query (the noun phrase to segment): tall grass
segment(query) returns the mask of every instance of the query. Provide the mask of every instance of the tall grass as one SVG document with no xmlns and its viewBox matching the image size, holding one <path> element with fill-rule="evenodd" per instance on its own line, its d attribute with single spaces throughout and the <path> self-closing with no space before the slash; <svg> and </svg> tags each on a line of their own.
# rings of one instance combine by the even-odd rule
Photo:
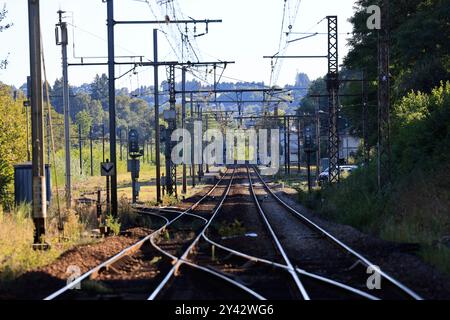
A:
<svg viewBox="0 0 450 320">
<path fill-rule="evenodd" d="M 31 216 L 31 209 L 29 205 L 18 205 L 10 212 L 0 212 L 0 284 L 16 278 L 25 272 L 49 264 L 59 257 L 63 252 L 76 245 L 92 241 L 84 235 L 85 228 L 72 213 L 65 215 L 65 230 L 63 239 L 57 228 L 57 218 L 52 208 L 49 213 L 49 221 L 47 227 L 46 242 L 51 243 L 51 249 L 46 251 L 35 251 L 32 249 L 34 226 Z"/>
<path fill-rule="evenodd" d="M 338 186 L 330 186 L 320 191 L 316 191 L 310 196 L 303 191 L 299 190 L 299 200 L 322 215 L 333 221 L 352 226 L 364 232 L 372 234 L 389 241 L 420 244 L 420 249 L 418 253 L 422 258 L 442 271 L 450 274 L 450 249 L 445 240 L 450 234 L 450 176 L 444 168 L 436 173 L 426 173 L 418 169 L 411 176 L 400 179 L 388 190 L 383 193 L 377 193 L 375 179 L 374 167 L 356 172 Z"/>
</svg>

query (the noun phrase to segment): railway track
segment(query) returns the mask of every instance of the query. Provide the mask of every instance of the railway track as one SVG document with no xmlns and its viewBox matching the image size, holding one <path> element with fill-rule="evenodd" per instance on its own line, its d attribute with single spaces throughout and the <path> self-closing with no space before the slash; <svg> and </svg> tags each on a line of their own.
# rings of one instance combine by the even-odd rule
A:
<svg viewBox="0 0 450 320">
<path fill-rule="evenodd" d="M 292 250 L 292 246 L 284 250 L 286 254 L 295 257 L 296 271 L 301 277 L 305 286 L 309 288 L 312 297 L 337 299 L 343 294 L 348 298 L 348 294 L 369 299 L 409 299 L 422 300 L 422 297 L 396 279 L 386 273 L 381 269 L 377 268 L 375 264 L 358 252 L 309 219 L 300 212 L 289 205 L 273 192 L 258 172 L 256 168 L 252 168 L 261 186 L 259 194 L 255 191 L 255 187 L 249 172 L 249 178 L 252 191 L 260 213 L 267 219 L 267 223 L 274 225 L 273 232 L 278 233 L 282 232 L 279 224 L 277 227 L 275 217 L 287 213 L 301 223 L 304 228 L 298 229 L 297 233 L 301 233 L 302 238 L 314 243 L 309 250 Z M 376 268 L 378 274 L 383 281 L 383 286 L 376 290 L 369 290 L 366 284 L 368 276 L 367 268 Z M 331 249 L 317 256 L 317 261 L 313 258 L 308 261 L 302 260 L 312 251 L 319 252 L 325 247 Z M 290 223 L 284 219 L 283 224 Z M 326 295 L 326 292 L 330 292 L 330 296 Z"/>
<path fill-rule="evenodd" d="M 158 263 L 157 250 L 152 246 L 152 242 L 156 235 L 160 234 L 167 228 L 186 216 L 196 216 L 192 212 L 200 208 L 204 208 L 214 207 L 214 204 L 223 192 L 219 191 L 227 186 L 223 185 L 228 170 L 209 191 L 190 207 L 180 212 L 171 211 L 173 212 L 156 213 L 151 210 L 144 208 L 137 208 L 138 212 L 158 218 L 162 220 L 162 226 L 158 229 L 131 246 L 126 248 L 106 261 L 85 273 L 55 292 L 47 296 L 44 300 L 63 299 L 78 299 L 129 298 L 133 299 L 142 297 L 142 290 L 148 291 L 148 284 L 143 290 L 142 283 L 138 283 L 137 293 L 122 292 L 130 285 L 119 280 L 115 282 L 115 278 L 125 279 L 131 281 L 132 276 L 129 274 L 135 274 L 142 270 L 133 269 L 133 264 L 138 265 L 140 269 L 150 268 L 148 282 L 157 281 L 160 272 L 154 268 Z M 103 289 L 103 283 L 109 284 L 114 283 L 116 287 L 112 291 Z M 73 290 L 79 288 L 81 284 L 89 282 L 89 290 Z M 93 285 L 90 281 L 98 281 Z M 95 290 L 91 290 L 93 286 Z"/>
<path fill-rule="evenodd" d="M 366 286 L 367 275 L 366 268 L 374 264 L 290 206 L 274 193 L 255 168 L 242 167 L 226 173 L 208 193 L 183 212 L 171 209 L 156 211 L 139 207 L 139 212 L 161 218 L 161 227 L 143 239 L 46 298 L 48 300 L 59 298 L 76 299 L 190 299 L 298 299 L 302 300 L 319 299 L 422 299 L 416 293 L 383 271 L 378 271 L 383 280 L 383 290 L 369 290 Z M 220 237 L 214 236 L 217 220 L 242 207 L 244 202 L 248 207 L 247 211 L 255 225 L 259 225 L 257 239 L 252 240 L 261 250 L 246 247 L 246 241 L 241 241 L 235 246 L 224 244 Z M 72 289 L 87 279 L 113 288 L 113 292 L 93 293 Z M 298 234 L 301 238 L 297 248 L 288 242 L 289 238 Z M 286 236 L 283 227 L 286 223 L 295 227 L 295 231 Z"/>
<path fill-rule="evenodd" d="M 364 267 L 373 266 L 370 261 L 315 224 L 275 195 L 256 170 L 252 169 L 256 178 L 260 181 L 259 194 L 254 190 L 259 187 L 253 181 L 248 167 L 247 172 L 250 192 L 260 217 L 272 242 L 273 247 L 281 259 L 272 260 L 247 254 L 212 240 L 206 235 L 206 230 L 200 235 L 210 246 L 228 253 L 221 262 L 213 261 L 206 253 L 208 249 L 199 250 L 196 254 L 189 257 L 191 264 L 203 265 L 210 270 L 214 270 L 234 279 L 239 283 L 256 293 L 266 293 L 267 295 L 254 296 L 259 299 L 270 298 L 286 298 L 286 296 L 273 295 L 281 291 L 280 284 L 284 272 L 289 274 L 291 282 L 289 289 L 283 292 L 290 292 L 290 298 L 298 298 L 306 300 L 315 299 L 367 299 L 371 300 L 392 299 L 421 299 L 421 297 L 404 285 L 381 270 L 377 270 L 379 274 L 386 282 L 381 290 L 369 290 L 366 285 L 368 275 Z M 315 248 L 332 245 L 334 251 L 330 252 L 328 247 L 327 252 L 332 255 L 326 259 L 322 256 L 320 262 L 302 261 L 301 254 L 299 259 L 291 260 L 289 256 L 295 256 L 291 249 L 287 247 L 279 235 L 281 230 L 272 217 L 274 215 L 293 214 L 296 222 L 300 221 L 307 230 L 301 229 L 304 237 L 308 237 L 318 243 Z M 176 285 L 164 298 L 180 298 L 177 292 L 182 291 L 183 285 L 177 289 Z M 269 211 L 266 204 L 270 202 L 272 197 L 272 206 Z M 263 281 L 267 286 L 257 286 Z M 273 209 L 273 203 L 277 205 L 277 209 Z M 344 275 L 336 277 L 337 273 Z M 263 197 L 260 192 L 265 192 Z"/>
<path fill-rule="evenodd" d="M 267 240 L 261 240 L 258 244 L 266 249 L 262 255 L 253 255 L 243 252 L 252 250 L 242 245 L 242 249 L 238 249 L 226 246 L 217 241 L 212 240 L 204 231 L 202 235 L 203 239 L 208 245 L 226 254 L 221 255 L 222 261 L 213 261 L 209 258 L 198 259 L 192 258 L 198 264 L 206 265 L 210 268 L 222 272 L 228 276 L 234 276 L 238 282 L 259 293 L 264 294 L 258 298 L 277 299 L 297 299 L 310 300 L 310 295 L 301 278 L 308 278 L 309 282 L 313 281 L 325 290 L 332 286 L 333 292 L 340 291 L 340 295 L 336 295 L 333 299 L 342 298 L 342 291 L 346 299 L 359 298 L 377 300 L 377 297 L 363 291 L 325 277 L 304 271 L 294 266 L 285 248 L 270 221 L 267 214 L 263 209 L 256 194 L 254 184 L 249 171 L 247 167 L 246 177 L 247 183 L 242 185 L 248 187 L 249 194 L 247 201 L 252 201 L 253 207 L 248 210 L 253 216 L 256 212 L 263 225 L 263 230 L 259 230 L 259 237 Z M 196 254 L 205 257 L 207 250 L 203 249 L 204 251 Z M 177 298 L 175 289 L 172 294 L 165 296 Z M 267 233 L 267 237 L 262 237 L 263 232 Z M 240 205 L 244 200 L 239 198 Z"/>
<path fill-rule="evenodd" d="M 229 188 L 228 192 L 205 225 L 202 231 L 182 255 L 174 269 L 182 267 L 176 278 L 170 277 L 151 295 L 149 299 L 211 299 L 215 298 L 228 299 L 252 299 L 265 300 L 270 298 L 291 299 L 297 296 L 293 287 L 288 284 L 288 279 L 284 271 L 273 272 L 273 267 L 251 261 L 238 255 L 223 255 L 219 252 L 215 253 L 215 247 L 222 249 L 215 244 L 210 242 L 206 234 L 220 214 L 225 215 L 226 207 L 232 205 L 232 209 L 241 202 L 239 194 L 244 185 L 238 181 L 247 180 L 245 172 L 238 169 Z M 206 281 L 198 274 L 197 270 L 215 274 L 218 279 L 223 279 L 222 284 Z M 170 278 L 174 281 L 169 282 Z"/>
</svg>

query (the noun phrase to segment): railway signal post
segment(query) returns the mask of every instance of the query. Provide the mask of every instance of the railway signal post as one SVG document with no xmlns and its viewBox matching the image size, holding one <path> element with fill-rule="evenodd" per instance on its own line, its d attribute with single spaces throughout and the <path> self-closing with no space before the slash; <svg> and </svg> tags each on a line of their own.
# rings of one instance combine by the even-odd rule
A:
<svg viewBox="0 0 450 320">
<path fill-rule="evenodd" d="M 128 172 L 132 173 L 131 174 L 132 184 L 132 203 L 135 204 L 139 197 L 140 187 L 138 179 L 139 179 L 140 167 L 140 161 L 138 158 L 143 156 L 143 149 L 140 149 L 139 140 L 139 135 L 136 129 L 131 129 L 128 135 L 129 139 L 128 140 L 128 146 L 129 154 L 132 159 L 128 160 L 127 165 Z"/>
</svg>

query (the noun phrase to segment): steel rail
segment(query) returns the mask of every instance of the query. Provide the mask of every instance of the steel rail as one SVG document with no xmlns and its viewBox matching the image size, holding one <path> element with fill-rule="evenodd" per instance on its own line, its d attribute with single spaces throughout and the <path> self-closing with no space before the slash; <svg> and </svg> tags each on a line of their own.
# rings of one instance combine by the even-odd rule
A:
<svg viewBox="0 0 450 320">
<path fill-rule="evenodd" d="M 307 292 L 299 278 L 297 273 L 279 240 L 267 218 L 256 196 L 253 186 L 253 184 L 248 167 L 247 168 L 247 173 L 251 192 L 259 213 L 261 216 L 268 230 L 272 237 L 274 243 L 279 252 L 282 256 L 288 268 L 288 271 L 291 275 L 294 281 L 304 300 L 311 300 Z"/>
<path fill-rule="evenodd" d="M 266 189 L 277 201 L 279 203 L 290 212 L 305 222 L 311 227 L 325 236 L 339 246 L 352 255 L 357 258 L 367 267 L 375 265 L 362 255 L 335 237 L 318 225 L 304 215 L 299 212 L 290 206 L 280 198 L 274 193 L 263 179 L 256 168 L 253 169 Z M 411 297 L 416 300 L 423 300 L 423 298 L 415 292 L 391 276 L 380 269 L 378 273 L 392 284 L 405 293 Z"/>
<path fill-rule="evenodd" d="M 340 288 L 348 291 L 354 294 L 359 295 L 366 298 L 370 300 L 380 300 L 380 298 L 353 287 L 331 279 L 312 273 L 306 271 L 297 267 L 295 267 L 296 272 L 304 276 L 316 279 L 316 280 L 321 281 Z M 289 268 L 287 266 L 273 261 L 262 258 L 257 257 L 250 255 L 244 253 L 230 248 L 220 244 L 214 241 L 209 239 L 206 235 L 203 235 L 205 241 L 206 241 L 212 245 L 217 247 L 223 250 L 235 255 L 253 262 L 262 263 L 269 265 L 273 267 L 282 269 L 288 272 Z"/>
<path fill-rule="evenodd" d="M 226 281 L 235 286 L 245 291 L 254 297 L 260 300 L 267 300 L 265 298 L 249 288 L 238 282 L 222 274 L 211 268 L 204 267 L 185 259 L 179 258 L 166 251 L 161 248 L 155 243 L 153 239 L 150 239 L 151 244 L 161 253 L 165 255 L 176 262 L 181 261 L 180 265 L 177 267 L 173 267 L 174 273 L 183 263 L 201 271 L 208 273 L 214 276 Z M 153 300 L 156 296 L 151 299 L 150 298 L 147 300 Z M 192 216 L 196 218 L 199 216 Z M 163 285 L 161 289 L 165 286 Z"/>
<path fill-rule="evenodd" d="M 154 213 L 146 212 L 144 213 L 160 217 L 166 221 L 167 221 L 165 225 L 156 231 L 155 231 L 131 246 L 124 249 L 106 261 L 88 271 L 73 281 L 57 291 L 44 298 L 44 300 L 52 300 L 72 289 L 83 281 L 103 268 L 113 263 L 121 258 L 128 253 L 138 249 L 147 241 L 151 239 L 152 235 L 161 230 L 165 230 L 165 227 L 177 220 L 183 215 L 188 213 L 198 206 L 205 199 L 217 188 L 223 179 L 223 175 L 216 184 L 198 201 L 193 205 L 178 215 L 177 217 L 170 221 L 165 217 Z M 228 172 L 228 168 L 225 173 Z"/>
<path fill-rule="evenodd" d="M 162 249 L 154 243 L 154 236 L 150 240 L 157 250 L 175 260 L 174 266 L 171 269 L 166 275 L 162 281 L 158 286 L 151 294 L 147 300 L 153 300 L 159 295 L 162 290 L 166 285 L 171 278 L 183 263 L 188 265 L 192 267 L 203 271 L 218 277 L 234 285 L 250 294 L 254 297 L 260 300 L 265 300 L 265 298 L 256 292 L 238 282 L 227 277 L 209 268 L 203 267 L 199 265 L 193 263 L 187 259 L 188 255 L 197 244 L 212 222 L 217 215 L 221 210 L 226 199 L 231 189 L 233 182 L 236 169 L 234 169 L 230 182 L 220 202 L 214 211 L 210 219 L 206 224 L 203 229 L 201 233 L 197 235 L 197 236 L 180 258 L 174 256 Z"/>
<path fill-rule="evenodd" d="M 62 288 L 43 299 L 44 300 L 52 300 L 65 293 L 73 288 L 92 275 L 96 273 L 102 269 L 122 258 L 123 256 L 140 248 L 146 241 L 150 239 L 151 234 L 145 237 L 136 243 L 124 249 L 117 254 L 110 258 L 106 261 L 97 266 L 83 274 L 79 277 L 73 281 Z M 168 225 L 169 221 L 166 217 L 160 216 L 159 217 L 165 220 Z M 153 214 L 151 214 L 157 216 L 159 215 Z"/>
<path fill-rule="evenodd" d="M 159 234 L 163 229 L 162 227 L 158 232 L 154 233 L 150 238 L 151 244 L 159 251 L 174 260 L 174 265 L 169 271 L 161 282 L 148 298 L 148 300 L 154 300 L 156 297 L 162 290 L 171 278 L 175 272 L 180 266 L 188 255 L 193 247 L 198 243 L 198 239 L 201 237 L 201 233 L 193 240 L 189 246 L 184 252 L 180 258 L 176 257 L 162 249 L 162 248 L 155 243 L 155 236 Z M 234 176 L 236 169 L 234 169 L 228 185 L 223 195 L 221 200 L 218 205 L 215 209 L 213 213 L 212 217 L 209 222 L 204 225 L 203 230 L 208 227 L 213 218 L 218 211 L 222 206 L 231 188 L 233 182 Z"/>
<path fill-rule="evenodd" d="M 296 268 L 296 270 L 299 274 L 318 280 L 340 288 L 351 292 L 357 294 L 370 300 L 381 300 L 381 299 L 373 295 L 367 293 L 363 291 L 337 281 L 312 273 L 311 273 L 299 268 Z"/>
</svg>

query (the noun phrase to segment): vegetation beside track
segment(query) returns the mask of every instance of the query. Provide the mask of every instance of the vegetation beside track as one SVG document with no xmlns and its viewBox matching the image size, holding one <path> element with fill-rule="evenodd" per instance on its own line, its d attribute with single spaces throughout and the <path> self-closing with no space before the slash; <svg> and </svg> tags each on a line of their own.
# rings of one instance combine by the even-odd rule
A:
<svg viewBox="0 0 450 320">
<path fill-rule="evenodd" d="M 374 161 L 367 167 L 362 168 L 346 179 L 338 186 L 330 186 L 320 190 L 315 190 L 310 197 L 303 189 L 299 189 L 299 197 L 301 202 L 326 217 L 337 222 L 350 225 L 365 232 L 377 235 L 386 240 L 421 244 L 419 254 L 425 260 L 450 275 L 450 176 L 449 172 L 450 150 L 450 81 L 433 90 L 432 94 L 411 93 L 395 106 L 392 141 L 393 149 L 393 164 L 390 188 L 378 194 L 377 187 L 376 162 Z"/>
<path fill-rule="evenodd" d="M 14 208 L 12 212 L 0 212 L 0 233 L 2 236 L 0 239 L 0 287 L 6 287 L 10 281 L 12 281 L 27 271 L 47 265 L 56 260 L 61 254 L 77 245 L 92 243 L 94 240 L 88 236 L 86 226 L 72 213 L 66 216 L 64 235 L 58 231 L 58 220 L 54 209 L 49 210 L 49 220 L 46 238 L 46 241 L 51 244 L 51 248 L 46 251 L 34 251 L 32 247 L 34 227 L 31 217 L 31 207 L 23 205 Z"/>
</svg>

